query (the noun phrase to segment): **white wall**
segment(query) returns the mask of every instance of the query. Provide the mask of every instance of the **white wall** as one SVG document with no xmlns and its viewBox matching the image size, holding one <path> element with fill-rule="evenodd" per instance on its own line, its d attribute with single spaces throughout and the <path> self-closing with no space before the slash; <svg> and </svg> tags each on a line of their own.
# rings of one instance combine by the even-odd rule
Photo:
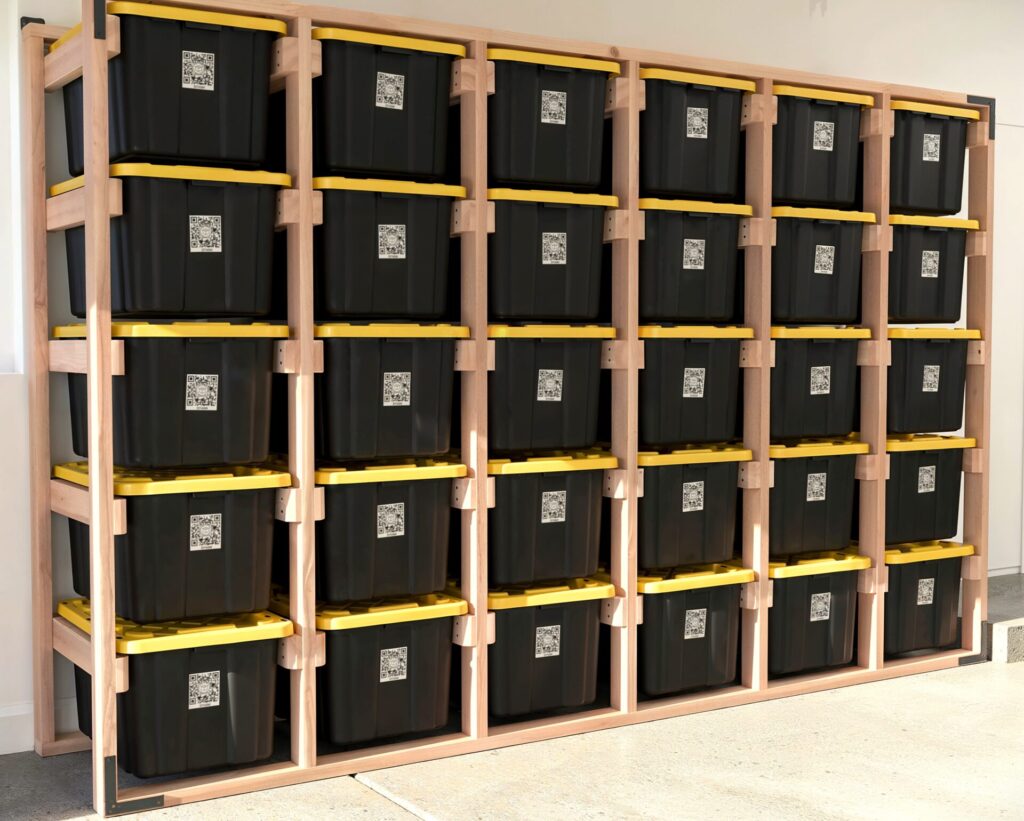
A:
<svg viewBox="0 0 1024 821">
<path fill-rule="evenodd" d="M 996 278 L 990 570 L 1009 573 L 1021 568 L 1022 453 L 1024 449 L 1024 263 L 1016 245 L 1024 213 L 1024 137 L 1024 4 L 1016 0 L 721 0 L 514 0 L 336 0 L 333 5 L 511 30 L 744 61 L 960 91 L 997 98 Z M 0 511 L 6 537 L 0 544 L 0 597 L 17 626 L 0 649 L 0 753 L 32 747 L 27 494 L 27 399 L 21 363 L 19 205 L 16 120 L 0 114 L 0 247 L 15 252 L 0 254 L 0 375 L 0 402 L 0 457 L 4 466 Z M 22 15 L 42 17 L 49 23 L 70 24 L 78 20 L 80 0 L 0 0 L 0 113 L 16 106 L 17 19 Z M 55 182 L 66 175 L 59 94 L 49 99 L 48 177 Z M 57 236 L 50 240 L 52 322 L 68 319 L 62 243 Z M 53 378 L 54 459 L 71 459 L 64 380 Z M 70 595 L 65 524 L 57 522 L 54 529 L 55 596 Z M 62 661 L 58 670 L 59 713 L 70 720 L 70 672 Z"/>
</svg>

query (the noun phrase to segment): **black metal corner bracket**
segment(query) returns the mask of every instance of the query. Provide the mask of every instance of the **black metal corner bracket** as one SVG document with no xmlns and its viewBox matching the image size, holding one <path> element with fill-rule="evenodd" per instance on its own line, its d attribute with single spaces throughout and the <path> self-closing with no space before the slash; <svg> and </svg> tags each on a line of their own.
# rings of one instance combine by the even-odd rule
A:
<svg viewBox="0 0 1024 821">
<path fill-rule="evenodd" d="M 102 40 L 106 40 L 106 0 L 93 0 L 94 34 L 94 39 Z"/>
<path fill-rule="evenodd" d="M 24 29 L 27 25 L 35 23 L 41 24 L 45 24 L 45 20 L 43 18 L 23 16 L 20 19 L 20 28 Z"/>
<path fill-rule="evenodd" d="M 969 103 L 979 105 L 986 105 L 989 109 L 989 136 L 990 140 L 994 140 L 996 135 L 995 131 L 996 127 L 996 102 L 995 98 L 982 96 L 968 95 L 967 99 Z"/>
<path fill-rule="evenodd" d="M 111 816 L 162 808 L 165 804 L 163 795 L 120 802 L 117 798 L 117 761 L 116 756 L 108 756 L 104 759 L 105 789 L 104 803 L 106 816 Z"/>
</svg>

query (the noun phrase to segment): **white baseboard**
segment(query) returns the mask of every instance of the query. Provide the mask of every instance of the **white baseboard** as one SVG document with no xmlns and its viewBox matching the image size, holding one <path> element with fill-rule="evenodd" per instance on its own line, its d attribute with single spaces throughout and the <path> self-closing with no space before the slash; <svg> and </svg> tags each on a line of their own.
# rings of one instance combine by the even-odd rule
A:
<svg viewBox="0 0 1024 821">
<path fill-rule="evenodd" d="M 989 576 L 992 577 L 996 576 L 1015 575 L 1020 574 L 1023 569 L 1019 566 L 1013 566 L 1015 567 L 999 568 L 989 568 Z"/>
<path fill-rule="evenodd" d="M 33 702 L 17 702 L 0 706 L 0 755 L 34 750 Z M 57 699 L 55 706 L 56 725 L 59 731 L 64 732 L 77 728 L 77 718 L 76 701 L 74 697 Z"/>
</svg>

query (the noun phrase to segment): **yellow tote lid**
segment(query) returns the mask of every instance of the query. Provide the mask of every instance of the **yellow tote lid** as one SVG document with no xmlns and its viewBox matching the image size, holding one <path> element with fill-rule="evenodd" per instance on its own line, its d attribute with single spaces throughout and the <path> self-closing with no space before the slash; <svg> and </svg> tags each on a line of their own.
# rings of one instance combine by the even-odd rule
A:
<svg viewBox="0 0 1024 821">
<path fill-rule="evenodd" d="M 975 554 L 975 547 L 970 544 L 963 544 L 950 541 L 926 541 L 900 544 L 886 547 L 885 554 L 885 565 L 899 565 L 969 556 Z"/>
<path fill-rule="evenodd" d="M 874 107 L 874 98 L 869 95 L 822 89 L 779 84 L 773 86 L 773 93 L 778 96 L 791 96 L 818 100 L 822 101 L 855 104 L 867 107 Z"/>
<path fill-rule="evenodd" d="M 452 461 L 429 459 L 409 459 L 398 463 L 351 466 L 322 466 L 315 471 L 315 483 L 322 485 L 344 485 L 389 482 L 457 478 L 466 476 L 467 470 L 465 465 Z"/>
<path fill-rule="evenodd" d="M 488 594 L 488 607 L 491 611 L 579 602 L 615 597 L 615 589 L 613 584 L 589 578 L 580 578 L 543 586 L 522 585 L 490 590 Z"/>
<path fill-rule="evenodd" d="M 291 486 L 291 477 L 288 472 L 256 466 L 227 466 L 223 467 L 144 470 L 114 467 L 114 494 L 118 496 L 145 496 L 224 491 L 242 491 Z M 53 476 L 85 487 L 89 486 L 88 462 L 81 461 L 53 466 Z"/>
<path fill-rule="evenodd" d="M 771 326 L 771 338 L 776 339 L 868 339 L 872 336 L 869 328 L 823 326 L 805 326 L 797 327 Z"/>
<path fill-rule="evenodd" d="M 752 328 L 733 326 L 685 325 L 669 326 L 650 325 L 638 327 L 638 337 L 644 339 L 751 339 L 755 336 Z"/>
<path fill-rule="evenodd" d="M 183 620 L 167 621 L 141 625 L 120 617 L 115 617 L 116 653 L 131 655 L 277 639 L 291 635 L 294 630 L 291 621 L 268 611 L 259 611 L 253 613 L 209 616 Z M 91 608 L 88 599 L 78 598 L 60 602 L 56 613 L 87 634 L 91 634 Z"/>
<path fill-rule="evenodd" d="M 850 438 L 831 439 L 827 438 L 813 438 L 802 440 L 794 444 L 772 444 L 769 448 L 769 458 L 774 459 L 807 458 L 815 457 L 866 454 L 870 452 L 870 446 L 866 443 Z"/>
<path fill-rule="evenodd" d="M 980 112 L 974 109 L 910 101 L 892 100 L 890 105 L 892 110 L 902 110 L 975 120 L 980 120 Z"/>
<path fill-rule="evenodd" d="M 553 204 L 563 204 L 617 208 L 619 202 L 616 196 L 610 195 L 573 193 L 566 191 L 526 189 L 491 188 L 487 190 L 488 200 L 499 201 L 508 201 L 529 202 Z"/>
<path fill-rule="evenodd" d="M 372 32 L 345 28 L 318 27 L 312 29 L 312 40 L 336 40 L 415 51 L 451 55 L 457 57 L 466 57 L 465 46 L 454 43 Z"/>
<path fill-rule="evenodd" d="M 438 196 L 456 198 L 465 198 L 468 192 L 464 186 L 438 183 L 424 183 L 398 180 L 352 178 L 335 176 L 313 177 L 312 184 L 315 190 L 347 190 L 382 193 L 419 195 L 424 196 Z"/>
<path fill-rule="evenodd" d="M 781 562 L 773 562 L 769 564 L 769 577 L 773 579 L 782 579 L 867 569 L 873 566 L 870 557 L 858 555 L 854 549 L 840 551 L 805 554 L 794 558 L 785 563 Z"/>
<path fill-rule="evenodd" d="M 614 339 L 616 335 L 616 329 L 612 327 L 592 325 L 580 326 L 549 324 L 507 325 L 496 324 L 488 326 L 488 338 L 548 339 Z"/>
<path fill-rule="evenodd" d="M 963 437 L 951 435 L 923 434 L 895 435 L 891 434 L 887 437 L 886 451 L 893 452 L 924 451 L 958 449 L 968 449 L 976 447 L 976 439 L 972 437 Z"/>
<path fill-rule="evenodd" d="M 981 339 L 981 330 L 960 328 L 925 327 L 913 328 L 891 327 L 888 330 L 888 339 L 895 339 L 953 340 L 976 340 Z"/>
<path fill-rule="evenodd" d="M 460 616 L 468 612 L 468 602 L 442 593 L 399 599 L 385 599 L 366 602 L 334 604 L 318 603 L 316 613 L 316 629 L 328 631 L 352 629 Z M 284 616 L 290 613 L 289 596 L 280 588 L 275 587 L 271 595 L 271 609 Z"/>
<path fill-rule="evenodd" d="M 258 171 L 248 171 L 214 167 L 183 165 L 166 165 L 147 163 L 116 163 L 109 166 L 109 177 L 139 177 L 193 181 L 270 185 L 285 187 L 291 187 L 291 177 L 285 173 Z M 54 196 L 83 187 L 85 183 L 84 174 L 51 186 L 49 190 L 50 196 Z"/>
<path fill-rule="evenodd" d="M 718 563 L 674 569 L 660 573 L 641 573 L 638 579 L 638 591 L 643 594 L 657 594 L 749 583 L 755 581 L 757 577 L 755 571 L 734 563 Z"/>
<path fill-rule="evenodd" d="M 802 208 L 786 206 L 777 206 L 772 208 L 772 216 L 776 218 L 790 218 L 869 223 L 876 223 L 876 217 L 875 213 L 821 208 Z"/>
<path fill-rule="evenodd" d="M 144 321 L 116 321 L 111 324 L 112 337 L 117 338 L 287 338 L 289 333 L 288 326 L 264 323 L 253 323 L 235 324 L 227 322 L 182 322 L 152 323 Z M 53 338 L 58 339 L 86 338 L 86 323 L 77 323 L 70 325 L 53 327 Z"/>
<path fill-rule="evenodd" d="M 642 210 L 660 210 L 690 213 L 711 213 L 744 216 L 753 216 L 753 206 L 742 204 L 719 203 L 690 200 L 674 200 L 654 198 L 639 198 L 638 207 Z"/>
<path fill-rule="evenodd" d="M 653 467 L 692 464 L 704 464 L 748 461 L 752 460 L 752 451 L 739 444 L 725 443 L 709 445 L 691 445 L 668 452 L 638 452 L 638 466 L 643 467 Z"/>
<path fill-rule="evenodd" d="M 683 71 L 655 68 L 640 68 L 639 75 L 640 80 L 665 80 L 676 82 L 753 92 L 757 89 L 754 81 L 722 76 L 708 75 Z"/>
<path fill-rule="evenodd" d="M 978 220 L 949 217 L 917 216 L 893 214 L 888 217 L 890 225 L 902 225 L 973 230 L 980 230 L 980 224 Z"/>
<path fill-rule="evenodd" d="M 613 469 L 618 468 L 618 461 L 616 457 L 604 451 L 585 451 L 587 452 L 555 453 L 515 458 L 496 458 L 488 461 L 487 471 L 488 475 L 511 475 Z"/>
<path fill-rule="evenodd" d="M 314 325 L 314 337 L 319 338 L 468 338 L 470 334 L 469 327 L 444 323 L 432 324 L 404 323 L 379 323 L 355 324 L 344 322 L 333 322 Z"/>
<path fill-rule="evenodd" d="M 572 68 L 606 72 L 617 76 L 621 71 L 620 65 L 616 62 L 604 60 L 541 52 L 536 52 L 502 48 L 488 48 L 487 53 L 487 59 L 492 60 L 522 62 L 543 65 L 553 67 Z"/>
</svg>

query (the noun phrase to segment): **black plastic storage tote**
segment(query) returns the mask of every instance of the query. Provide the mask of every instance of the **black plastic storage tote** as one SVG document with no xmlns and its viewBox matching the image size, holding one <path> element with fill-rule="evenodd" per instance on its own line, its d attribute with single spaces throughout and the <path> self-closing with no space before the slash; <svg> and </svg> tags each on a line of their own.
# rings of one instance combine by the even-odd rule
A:
<svg viewBox="0 0 1024 821">
<path fill-rule="evenodd" d="M 583 707 L 596 700 L 601 600 L 615 597 L 614 585 L 591 579 L 576 579 L 544 587 L 514 587 L 488 591 L 488 608 L 495 616 L 495 641 L 488 649 L 488 685 L 490 714 L 497 718 L 508 718 L 565 708 Z"/>
<path fill-rule="evenodd" d="M 851 544 L 857 487 L 855 476 L 857 456 L 870 452 L 868 444 L 850 440 L 810 440 L 791 445 L 771 445 L 770 457 L 774 462 L 774 484 L 770 490 L 769 535 L 769 556 L 782 557 L 813 551 L 844 550 Z"/>
<path fill-rule="evenodd" d="M 324 372 L 316 376 L 316 433 L 318 456 L 330 460 L 366 460 L 383 458 L 436 456 L 449 451 L 455 359 L 455 340 L 469 337 L 469 328 L 454 325 L 329 323 L 315 326 L 315 336 L 324 340 Z"/>
<path fill-rule="evenodd" d="M 120 52 L 109 61 L 109 147 L 111 160 L 142 159 L 165 161 L 189 161 L 222 165 L 256 166 L 264 163 L 267 145 L 268 113 L 272 46 L 278 36 L 287 34 L 286 22 L 267 18 L 135 2 L 108 2 L 107 13 L 119 17 Z M 74 177 L 83 173 L 83 82 L 79 77 L 63 89 L 69 171 Z M 50 47 L 51 53 L 73 38 L 81 35 L 77 26 Z"/>
<path fill-rule="evenodd" d="M 735 536 L 739 514 L 738 476 L 740 463 L 752 460 L 752 452 L 738 445 L 695 446 L 664 453 L 640 452 L 637 465 L 643 470 L 643 493 L 638 502 L 638 567 L 645 569 L 665 568 L 722 562 L 732 559 L 736 544 Z"/>
<path fill-rule="evenodd" d="M 738 431 L 738 407 L 741 340 L 753 338 L 753 329 L 740 327 L 695 326 L 640 326 L 639 335 L 644 342 L 644 367 L 639 376 L 640 441 L 644 446 L 658 448 L 694 443 L 717 442 L 736 438 Z"/>
<path fill-rule="evenodd" d="M 863 212 L 805 208 L 774 207 L 771 214 L 776 220 L 776 243 L 772 250 L 772 321 L 778 323 L 854 323 L 860 320 L 862 241 L 864 223 L 875 223 L 875 215 Z"/>
<path fill-rule="evenodd" d="M 787 563 L 771 563 L 768 574 L 773 581 L 772 605 L 769 609 L 768 634 L 769 653 L 768 670 L 770 676 L 785 675 L 850 664 L 853 659 L 857 601 L 858 571 L 871 568 L 871 559 L 851 551 L 796 556 Z"/>
<path fill-rule="evenodd" d="M 223 613 L 251 612 L 269 607 L 271 563 L 277 488 L 291 486 L 289 473 L 265 468 L 219 467 L 196 471 L 131 471 L 115 468 L 113 493 L 124 504 L 126 532 L 115 536 L 115 613 L 137 623 L 187 619 Z M 89 525 L 68 519 L 74 592 L 87 598 L 90 594 Z M 88 463 L 80 462 L 54 466 L 53 477 L 88 488 Z"/>
<path fill-rule="evenodd" d="M 639 689 L 644 696 L 655 697 L 731 684 L 736 680 L 740 621 L 740 585 L 756 581 L 755 571 L 731 564 L 711 564 L 654 574 L 640 574 L 638 589 L 643 598 L 643 620 L 638 629 L 638 661 Z"/>
<path fill-rule="evenodd" d="M 604 254 L 603 243 L 606 209 L 618 207 L 618 199 L 613 196 L 552 191 L 492 188 L 487 193 L 495 208 L 495 229 L 488 237 L 489 317 L 494 320 L 545 320 L 586 321 L 596 319 L 600 308 Z"/>
<path fill-rule="evenodd" d="M 892 226 L 892 251 L 889 257 L 889 321 L 896 323 L 916 322 L 939 323 L 956 323 L 961 317 L 967 237 L 969 231 L 979 230 L 979 222 L 975 220 L 940 217 L 891 215 L 888 220 Z"/>
<path fill-rule="evenodd" d="M 603 494 L 605 471 L 618 467 L 618 460 L 609 454 L 600 452 L 576 452 L 512 459 L 491 459 L 488 464 L 488 475 L 494 477 L 495 504 L 488 515 L 488 578 L 491 587 L 585 576 L 597 572 L 601 539 Z"/>
<path fill-rule="evenodd" d="M 597 431 L 602 340 L 615 338 L 615 328 L 599 326 L 536 325 L 493 325 L 488 328 L 489 337 L 495 340 L 495 369 L 489 377 L 488 439 L 492 452 L 533 451 L 592 448 L 597 441 Z"/>
<path fill-rule="evenodd" d="M 274 708 L 279 639 L 292 635 L 292 622 L 268 611 L 146 624 L 117 618 L 115 652 L 128 655 L 128 691 L 117 694 L 117 765 L 130 774 L 144 778 L 228 766 L 238 766 L 268 759 L 273 752 Z M 92 737 L 91 675 L 76 666 L 75 677 L 79 730 Z M 74 599 L 59 603 L 56 614 L 87 634 L 91 633 L 91 610 L 88 600 Z"/>
<path fill-rule="evenodd" d="M 809 437 L 845 436 L 854 431 L 857 406 L 857 356 L 858 340 L 870 338 L 870 329 L 815 326 L 803 327 L 776 327 L 770 329 L 775 346 L 775 363 L 771 375 L 770 435 L 773 440 L 791 440 Z"/>
<path fill-rule="evenodd" d="M 956 436 L 922 435 L 891 436 L 886 443 L 889 456 L 889 474 L 886 484 L 886 512 L 885 543 L 890 544 L 947 539 L 954 537 L 958 531 L 964 456 L 964 450 L 976 447 L 976 439 Z"/>
<path fill-rule="evenodd" d="M 888 370 L 887 419 L 889 433 L 928 433 L 956 431 L 962 426 L 966 385 L 968 345 L 981 339 L 980 331 L 954 328 L 890 328 L 888 334 L 892 347 L 892 363 Z"/>
<path fill-rule="evenodd" d="M 639 252 L 640 322 L 729 322 L 736 313 L 736 292 L 741 253 L 738 247 L 740 220 L 753 214 L 751 206 L 720 203 L 645 198 L 638 201 L 643 212 L 645 231 Z"/>
<path fill-rule="evenodd" d="M 971 122 L 980 120 L 980 113 L 974 109 L 898 100 L 892 100 L 895 124 L 891 147 L 890 170 L 890 210 L 896 213 L 950 215 L 958 213 L 962 209 L 965 159 L 968 128 Z"/>
<path fill-rule="evenodd" d="M 109 176 L 120 179 L 123 213 L 110 221 L 111 313 L 116 317 L 258 318 L 271 311 L 274 227 L 278 190 L 291 184 L 288 174 L 203 167 L 123 163 L 110 165 Z M 86 317 L 85 228 L 77 225 L 65 233 L 71 313 L 78 318 Z M 50 194 L 56 196 L 83 187 L 85 180 L 80 176 L 51 187 Z"/>
<path fill-rule="evenodd" d="M 323 224 L 314 228 L 315 313 L 322 318 L 440 319 L 447 306 L 453 203 L 467 193 L 463 186 L 388 180 L 318 177 L 313 180 L 314 188 L 323 192 Z"/>
<path fill-rule="evenodd" d="M 639 77 L 644 82 L 646 106 L 640 111 L 640 189 L 645 194 L 731 200 L 741 196 L 739 173 L 742 141 L 741 120 L 744 94 L 756 91 L 756 83 L 747 80 L 657 68 L 640 68 Z"/>
<path fill-rule="evenodd" d="M 861 108 L 874 106 L 874 97 L 867 95 L 775 84 L 773 91 L 778 100 L 778 115 L 773 130 L 773 203 L 830 207 L 850 209 L 856 203 L 860 183 L 859 179 Z"/>
<path fill-rule="evenodd" d="M 564 55 L 489 47 L 486 57 L 495 64 L 494 92 L 488 98 L 488 154 L 491 185 L 538 185 L 544 187 L 574 187 L 585 190 L 594 189 L 601 181 L 604 116 L 608 78 L 621 72 L 617 62 Z"/>
<path fill-rule="evenodd" d="M 340 28 L 313 28 L 312 37 L 322 43 L 322 75 L 313 80 L 315 165 L 318 173 L 358 173 L 434 180 L 444 175 L 447 155 L 449 101 L 451 92 L 453 59 L 465 57 L 465 47 L 460 44 Z"/>
<path fill-rule="evenodd" d="M 279 325 L 212 322 L 118 322 L 111 325 L 114 340 L 123 340 L 125 374 L 113 377 L 113 463 L 124 468 L 169 468 L 231 464 L 238 465 L 260 463 L 268 458 L 270 427 L 271 386 L 274 369 L 276 340 L 288 337 L 288 327 Z M 86 374 L 68 373 L 73 450 L 77 455 L 88 458 Z M 85 338 L 85 324 L 55 327 L 55 339 Z"/>
</svg>

